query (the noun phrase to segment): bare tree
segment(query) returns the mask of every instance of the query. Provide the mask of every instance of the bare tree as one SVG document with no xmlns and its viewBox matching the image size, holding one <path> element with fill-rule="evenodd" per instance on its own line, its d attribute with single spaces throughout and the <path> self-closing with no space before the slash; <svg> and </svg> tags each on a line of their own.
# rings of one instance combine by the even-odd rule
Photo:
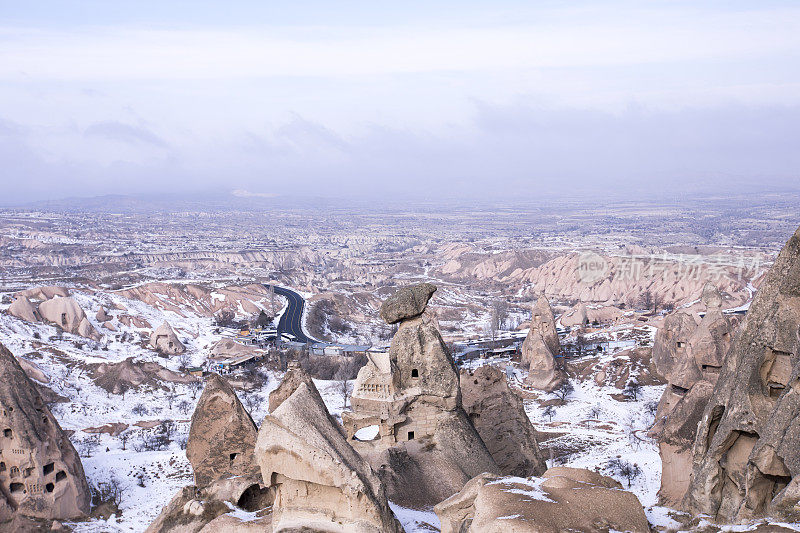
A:
<svg viewBox="0 0 800 533">
<path fill-rule="evenodd" d="M 543 415 L 547 416 L 551 422 L 556 413 L 556 410 L 553 405 L 547 405 L 543 411 Z"/>
<path fill-rule="evenodd" d="M 174 403 L 178 396 L 175 390 L 174 384 L 173 386 L 172 384 L 165 394 L 165 398 L 167 402 L 169 409 L 172 409 Z"/>
<path fill-rule="evenodd" d="M 565 380 L 553 391 L 563 403 L 574 391 L 574 387 L 569 380 Z"/>
<path fill-rule="evenodd" d="M 98 482 L 90 487 L 94 506 L 104 503 L 113 505 L 117 510 L 123 501 L 124 496 L 127 491 L 127 487 L 112 473 L 108 480 Z"/>
<path fill-rule="evenodd" d="M 180 412 L 185 415 L 191 410 L 191 403 L 183 398 L 176 406 L 179 411 Z"/>
<path fill-rule="evenodd" d="M 99 435 L 91 435 L 77 442 L 80 454 L 87 458 L 91 458 L 93 454 L 100 445 Z"/>
<path fill-rule="evenodd" d="M 263 402 L 261 396 L 257 394 L 248 394 L 244 399 L 244 403 L 249 413 L 253 413 L 257 411 L 260 407 Z"/>
<path fill-rule="evenodd" d="M 196 399 L 197 395 L 203 387 L 203 382 L 198 380 L 199 381 L 194 381 L 189 384 L 192 396 L 192 399 Z"/>
<path fill-rule="evenodd" d="M 632 481 L 638 477 L 642 472 L 641 468 L 636 463 L 632 463 L 620 458 L 614 458 L 608 462 L 607 467 L 613 473 L 622 476 L 627 480 L 628 488 L 630 488 Z"/>
<path fill-rule="evenodd" d="M 488 329 L 492 340 L 496 340 L 500 327 L 500 321 L 499 316 L 496 309 L 492 309 Z"/>
<path fill-rule="evenodd" d="M 347 409 L 347 402 L 351 392 L 351 385 L 348 379 L 349 379 L 351 370 L 344 365 L 342 365 L 337 371 L 335 375 L 334 374 L 335 388 L 336 392 L 341 396 L 343 409 Z"/>
<path fill-rule="evenodd" d="M 127 448 L 127 444 L 130 438 L 131 434 L 129 431 L 125 431 L 118 435 L 119 440 L 122 445 L 122 450 L 126 450 Z"/>
<path fill-rule="evenodd" d="M 179 368 L 183 371 L 187 371 L 191 362 L 188 352 L 184 352 L 179 354 L 178 358 Z"/>
<path fill-rule="evenodd" d="M 495 316 L 496 314 L 498 329 L 503 330 L 507 329 L 508 315 L 508 303 L 504 300 L 498 299 L 494 301 L 493 309 Z"/>
<path fill-rule="evenodd" d="M 623 391 L 623 393 L 626 397 L 636 402 L 641 395 L 642 391 L 642 386 L 635 379 L 631 379 L 628 383 Z"/>
</svg>

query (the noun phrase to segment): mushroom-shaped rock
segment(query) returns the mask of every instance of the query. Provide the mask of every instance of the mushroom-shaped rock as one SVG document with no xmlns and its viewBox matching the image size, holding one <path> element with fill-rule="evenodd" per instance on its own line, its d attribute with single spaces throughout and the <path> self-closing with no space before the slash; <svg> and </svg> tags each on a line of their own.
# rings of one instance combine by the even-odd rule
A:
<svg viewBox="0 0 800 533">
<path fill-rule="evenodd" d="M 177 336 L 169 323 L 165 321 L 151 334 L 150 341 L 150 346 L 161 353 L 172 355 L 184 353 L 186 349 Z"/>
<path fill-rule="evenodd" d="M 348 443 L 343 432 L 309 384 L 302 382 L 291 395 L 282 402 L 273 413 L 265 417 L 258 434 L 256 453 L 264 481 L 275 489 L 272 525 L 274 531 L 351 531 L 361 533 L 399 532 L 403 529 L 390 510 L 383 486 L 368 464 Z"/>
<path fill-rule="evenodd" d="M 472 533 L 497 533 L 510 531 L 517 533 L 559 533 L 563 531 L 606 531 L 611 530 L 647 533 L 651 530 L 641 504 L 635 495 L 622 489 L 615 480 L 585 470 L 564 468 L 548 470 L 541 478 L 502 477 L 485 473 L 469 481 L 461 492 L 435 506 L 434 510 L 441 520 L 441 533 L 457 533 L 465 531 Z"/>
<path fill-rule="evenodd" d="M 401 288 L 383 302 L 380 311 L 380 315 L 388 324 L 392 324 L 421 315 L 425 309 L 427 304 L 437 287 L 430 283 L 422 283 L 408 287 Z"/>
<path fill-rule="evenodd" d="M 36 309 L 27 297 L 20 295 L 14 301 L 8 309 L 9 314 L 15 317 L 28 322 L 37 322 L 39 319 L 39 315 Z"/>
<path fill-rule="evenodd" d="M 195 485 L 202 488 L 217 480 L 236 476 L 259 480 L 259 468 L 254 456 L 254 450 L 257 434 L 257 427 L 229 384 L 220 375 L 212 373 L 208 376 L 205 387 L 192 416 L 186 451 L 186 455 L 192 466 L 194 473 Z"/>
<path fill-rule="evenodd" d="M 0 425 L 0 451 L 0 486 L 14 514 L 45 519 L 75 519 L 87 515 L 90 508 L 90 495 L 80 458 L 41 397 L 34 383 L 29 379 L 16 359 L 4 346 L 0 344 Z"/>
<path fill-rule="evenodd" d="M 461 377 L 462 405 L 500 470 L 501 474 L 521 476 L 541 475 L 547 468 L 536 440 L 534 428 L 526 414 L 522 401 L 516 393 L 510 389 L 503 372 L 490 365 L 485 365 L 472 372 L 462 371 Z"/>
<path fill-rule="evenodd" d="M 764 514 L 794 520 L 800 517 L 797 509 L 800 501 L 800 396 L 797 379 L 800 371 L 800 228 L 786 244 L 762 283 L 732 344 L 699 424 L 693 450 L 693 473 L 681 506 L 694 513 L 705 513 L 719 520 L 736 520 Z"/>
<path fill-rule="evenodd" d="M 401 321 L 387 354 L 369 354 L 369 362 L 359 372 L 351 399 L 353 411 L 344 413 L 343 420 L 355 448 L 370 462 L 386 486 L 390 499 L 403 505 L 428 505 L 442 500 L 459 491 L 468 480 L 482 472 L 495 472 L 499 470 L 487 448 L 462 408 L 458 371 L 438 329 L 433 313 L 426 309 L 422 315 Z M 373 436 L 365 442 L 363 430 Z"/>
</svg>

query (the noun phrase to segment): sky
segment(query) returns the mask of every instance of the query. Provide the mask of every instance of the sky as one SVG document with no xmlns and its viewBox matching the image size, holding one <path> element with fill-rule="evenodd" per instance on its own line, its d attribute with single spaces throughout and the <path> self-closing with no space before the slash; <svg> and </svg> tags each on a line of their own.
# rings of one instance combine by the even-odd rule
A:
<svg viewBox="0 0 800 533">
<path fill-rule="evenodd" d="M 800 3 L 763 1 L 429 1 L 384 2 L 260 1 L 0 1 L 0 204 L 111 194 L 229 191 L 257 195 L 307 195 L 327 197 L 528 198 L 576 194 L 675 194 L 800 189 Z"/>
</svg>

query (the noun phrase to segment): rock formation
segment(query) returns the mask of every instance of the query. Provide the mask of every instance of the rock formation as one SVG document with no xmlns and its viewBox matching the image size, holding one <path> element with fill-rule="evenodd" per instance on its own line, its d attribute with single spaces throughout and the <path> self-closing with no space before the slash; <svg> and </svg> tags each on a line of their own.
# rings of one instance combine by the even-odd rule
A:
<svg viewBox="0 0 800 533">
<path fill-rule="evenodd" d="M 313 393 L 319 394 L 310 375 L 296 362 L 289 362 L 287 370 L 279 386 L 269 394 L 269 399 L 268 404 L 269 412 L 273 412 L 298 388 L 301 383 L 305 383 L 309 386 L 309 390 Z"/>
<path fill-rule="evenodd" d="M 101 337 L 88 320 L 85 313 L 78 303 L 71 297 L 65 297 L 57 296 L 39 304 L 38 312 L 42 319 L 55 325 L 66 332 L 86 337 L 95 340 L 100 340 Z"/>
<path fill-rule="evenodd" d="M 343 413 L 343 419 L 348 436 L 358 452 L 368 459 L 385 484 L 392 500 L 410 505 L 437 502 L 460 490 L 464 483 L 479 473 L 499 470 L 482 440 L 462 408 L 458 372 L 438 329 L 433 313 L 417 303 L 427 300 L 435 289 L 431 284 L 425 284 L 402 289 L 382 306 L 382 315 L 390 320 L 401 320 L 388 353 L 369 353 L 368 362 L 359 372 L 351 399 L 352 411 Z"/>
<path fill-rule="evenodd" d="M 522 400 L 509 387 L 504 373 L 491 365 L 485 365 L 472 372 L 462 371 L 461 376 L 462 403 L 465 410 L 502 474 L 525 477 L 543 474 L 547 468 L 536 440 L 535 431 L 525 412 Z"/>
<path fill-rule="evenodd" d="M 390 511 L 383 486 L 366 461 L 349 445 L 341 428 L 330 415 L 313 386 L 300 381 L 297 387 L 263 422 L 258 434 L 256 452 L 263 478 L 275 492 L 272 522 L 273 531 L 350 531 L 362 533 L 402 532 L 402 527 Z"/>
<path fill-rule="evenodd" d="M 581 302 L 572 309 L 563 314 L 560 320 L 563 327 L 571 327 L 575 326 L 582 327 L 587 326 L 589 322 L 589 315 L 588 310 L 585 304 Z"/>
<path fill-rule="evenodd" d="M 206 529 L 215 519 L 236 509 L 266 514 L 266 521 L 254 519 L 253 524 L 263 528 L 255 531 L 270 531 L 268 509 L 274 503 L 275 491 L 264 486 L 254 451 L 257 435 L 257 427 L 238 399 L 230 385 L 218 374 L 210 374 L 192 417 L 186 452 L 187 457 L 193 468 L 195 484 L 180 490 L 147 529 L 147 533 L 196 533 L 200 531 L 238 531 L 233 523 L 228 529 L 216 529 L 218 525 Z"/>
<path fill-rule="evenodd" d="M 761 285 L 733 342 L 700 422 L 693 450 L 693 474 L 681 506 L 694 513 L 701 512 L 721 520 L 736 520 L 766 514 L 793 520 L 800 519 L 800 446 L 800 382 L 797 377 L 800 371 L 800 233 L 799 228 L 784 247 Z"/>
<path fill-rule="evenodd" d="M 150 340 L 150 346 L 161 353 L 171 355 L 180 354 L 186 351 L 185 347 L 180 341 L 175 333 L 169 323 L 165 321 L 162 325 L 157 328 L 151 335 Z"/>
<path fill-rule="evenodd" d="M 380 315 L 388 324 L 392 324 L 421 315 L 425 309 L 428 302 L 433 294 L 437 290 L 436 286 L 430 283 L 422 283 L 397 291 L 384 301 L 380 310 Z"/>
<path fill-rule="evenodd" d="M 564 380 L 564 375 L 556 358 L 561 349 L 555 325 L 555 320 L 548 301 L 545 297 L 540 297 L 533 307 L 530 329 L 522 345 L 522 366 L 530 370 L 525 382 L 535 388 L 550 392 L 555 389 Z"/>
<path fill-rule="evenodd" d="M 704 288 L 702 301 L 708 306 L 706 312 L 699 324 L 691 314 L 681 311 L 668 316 L 657 334 L 653 351 L 656 370 L 666 378 L 668 385 L 663 394 L 656 415 L 656 423 L 649 433 L 658 440 L 662 462 L 661 488 L 659 494 L 662 503 L 675 506 L 680 502 L 688 487 L 692 461 L 691 456 L 698 425 L 730 346 L 732 326 L 721 310 L 722 298 L 716 288 L 709 284 Z"/>
<path fill-rule="evenodd" d="M 96 320 L 99 322 L 105 322 L 110 321 L 112 317 L 108 314 L 103 306 L 101 306 L 98 311 L 96 315 Z"/>
<path fill-rule="evenodd" d="M 44 286 L 42 287 L 37 287 L 18 292 L 15 296 L 16 298 L 23 297 L 32 300 L 42 301 L 52 299 L 56 297 L 66 297 L 70 296 L 69 292 L 65 287 L 51 286 Z"/>
<path fill-rule="evenodd" d="M 79 456 L 42 399 L 34 384 L 27 376 L 15 358 L 4 346 L 0 344 L 0 429 L 0 516 L 19 515 L 48 519 L 73 519 L 87 515 L 90 508 L 89 490 Z"/>
<path fill-rule="evenodd" d="M 648 533 L 650 528 L 641 504 L 635 495 L 624 490 L 615 480 L 587 470 L 559 467 L 549 469 L 541 478 L 504 477 L 488 474 L 482 474 L 469 481 L 461 492 L 435 506 L 435 511 L 441 521 L 441 533 L 497 533 L 504 532 L 527 533 L 558 533 L 566 531 L 622 531 Z"/>
<path fill-rule="evenodd" d="M 14 301 L 8 309 L 9 314 L 17 318 L 30 322 L 36 322 L 40 320 L 38 312 L 30 300 L 26 296 L 18 295 Z"/>
<path fill-rule="evenodd" d="M 91 364 L 89 368 L 96 385 L 113 394 L 121 394 L 132 388 L 145 384 L 164 385 L 158 382 L 183 383 L 190 383 L 199 380 L 194 376 L 173 372 L 154 362 L 135 361 L 132 357 L 118 363 L 111 363 Z"/>
<path fill-rule="evenodd" d="M 214 481 L 235 476 L 252 480 L 250 484 L 259 482 L 259 468 L 253 453 L 258 430 L 256 425 L 239 400 L 231 386 L 219 375 L 212 373 L 206 379 L 206 385 L 192 416 L 186 451 L 186 455 L 193 468 L 195 485 L 201 488 L 208 486 Z"/>
</svg>

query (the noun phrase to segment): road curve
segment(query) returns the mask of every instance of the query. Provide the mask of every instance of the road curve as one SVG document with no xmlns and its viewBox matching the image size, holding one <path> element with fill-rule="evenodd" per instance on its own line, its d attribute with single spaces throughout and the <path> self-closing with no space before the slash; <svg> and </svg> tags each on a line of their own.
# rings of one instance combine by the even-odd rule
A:
<svg viewBox="0 0 800 533">
<path fill-rule="evenodd" d="M 299 343 L 318 342 L 304 333 L 302 325 L 303 312 L 305 304 L 305 301 L 302 296 L 288 288 L 273 286 L 275 294 L 285 297 L 288 301 L 288 307 L 282 315 L 280 319 L 278 328 L 280 332 L 292 335 Z M 268 288 L 271 287 L 266 284 L 264 286 Z"/>
</svg>

